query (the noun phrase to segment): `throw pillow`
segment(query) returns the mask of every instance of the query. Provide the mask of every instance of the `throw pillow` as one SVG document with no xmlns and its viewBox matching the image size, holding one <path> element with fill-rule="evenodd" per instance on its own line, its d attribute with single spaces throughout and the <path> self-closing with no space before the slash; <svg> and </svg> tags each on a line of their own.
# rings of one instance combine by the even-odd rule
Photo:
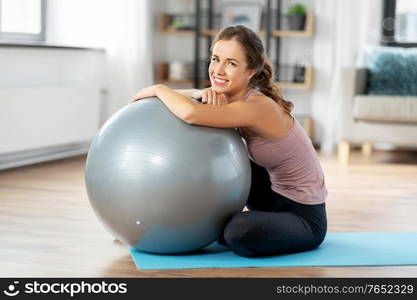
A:
<svg viewBox="0 0 417 300">
<path fill-rule="evenodd" d="M 366 66 L 368 69 L 368 73 L 367 88 L 368 94 L 383 95 L 408 95 L 417 96 L 417 48 L 381 47 L 373 47 L 369 49 L 366 54 Z"/>
</svg>

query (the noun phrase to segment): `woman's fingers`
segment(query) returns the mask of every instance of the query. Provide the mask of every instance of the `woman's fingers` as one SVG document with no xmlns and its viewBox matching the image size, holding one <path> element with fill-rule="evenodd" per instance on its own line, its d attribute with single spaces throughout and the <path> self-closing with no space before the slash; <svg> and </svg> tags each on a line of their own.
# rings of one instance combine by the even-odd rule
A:
<svg viewBox="0 0 417 300">
<path fill-rule="evenodd" d="M 217 93 L 214 91 L 212 91 L 212 105 L 216 105 L 214 106 L 218 105 L 217 100 Z"/>
<path fill-rule="evenodd" d="M 132 103 L 139 100 L 140 98 L 139 99 L 138 95 L 136 95 L 128 102 L 131 103 Z"/>
<path fill-rule="evenodd" d="M 219 98 L 219 102 L 220 104 L 218 105 L 224 105 L 228 104 L 227 98 L 225 94 L 220 94 L 218 98 Z"/>
<path fill-rule="evenodd" d="M 208 95 L 208 99 L 207 104 L 212 105 L 213 105 L 213 97 L 214 91 L 211 90 L 213 89 L 209 89 L 207 93 Z"/>
<path fill-rule="evenodd" d="M 221 105 L 221 100 L 220 102 L 221 94 L 216 93 L 213 89 L 211 92 L 211 105 L 212 105 L 216 106 Z"/>
<path fill-rule="evenodd" d="M 202 96 L 201 101 L 204 105 L 205 104 L 208 102 L 208 89 L 204 89 L 203 91 L 202 89 Z"/>
<path fill-rule="evenodd" d="M 226 97 L 224 94 L 219 94 L 210 88 L 209 88 L 202 90 L 202 98 L 201 102 L 204 104 L 212 105 L 216 106 L 228 104 Z"/>
</svg>

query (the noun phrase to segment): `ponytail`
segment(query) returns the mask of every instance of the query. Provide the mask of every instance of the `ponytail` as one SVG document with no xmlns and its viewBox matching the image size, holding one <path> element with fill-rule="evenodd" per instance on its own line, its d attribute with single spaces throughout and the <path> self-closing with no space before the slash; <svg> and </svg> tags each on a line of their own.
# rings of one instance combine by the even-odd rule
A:
<svg viewBox="0 0 417 300">
<path fill-rule="evenodd" d="M 276 84 L 274 84 L 272 79 L 273 77 L 272 66 L 268 59 L 264 56 L 264 62 L 262 68 L 251 78 L 250 83 L 251 87 L 257 88 L 264 94 L 272 99 L 284 108 L 285 111 L 290 114 L 294 107 L 293 103 L 284 99 L 282 96 L 280 91 Z"/>
</svg>

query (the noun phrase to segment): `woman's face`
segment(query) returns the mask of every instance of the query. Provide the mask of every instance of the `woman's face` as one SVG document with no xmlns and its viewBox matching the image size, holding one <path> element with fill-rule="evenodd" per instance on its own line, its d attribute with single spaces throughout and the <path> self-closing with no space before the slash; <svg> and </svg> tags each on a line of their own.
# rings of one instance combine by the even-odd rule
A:
<svg viewBox="0 0 417 300">
<path fill-rule="evenodd" d="M 234 94 L 247 88 L 251 77 L 255 74 L 255 70 L 247 70 L 247 64 L 244 50 L 237 40 L 231 39 L 233 40 L 221 40 L 215 43 L 212 53 L 211 61 L 209 67 L 209 74 L 211 85 L 215 92 L 227 94 Z"/>
</svg>

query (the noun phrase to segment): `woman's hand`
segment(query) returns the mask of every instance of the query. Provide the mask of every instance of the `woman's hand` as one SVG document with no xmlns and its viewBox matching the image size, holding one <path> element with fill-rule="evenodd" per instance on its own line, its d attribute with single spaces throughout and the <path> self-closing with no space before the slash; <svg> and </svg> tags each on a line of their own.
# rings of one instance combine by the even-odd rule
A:
<svg viewBox="0 0 417 300">
<path fill-rule="evenodd" d="M 155 89 L 157 85 L 152 85 L 154 86 L 147 87 L 140 90 L 129 102 L 130 103 L 137 101 L 141 99 L 150 97 L 154 97 L 156 96 L 156 92 Z"/>
<path fill-rule="evenodd" d="M 211 88 L 208 88 L 201 90 L 202 95 L 201 100 L 203 104 L 216 105 L 224 105 L 228 104 L 227 98 L 226 95 L 217 93 Z"/>
</svg>

